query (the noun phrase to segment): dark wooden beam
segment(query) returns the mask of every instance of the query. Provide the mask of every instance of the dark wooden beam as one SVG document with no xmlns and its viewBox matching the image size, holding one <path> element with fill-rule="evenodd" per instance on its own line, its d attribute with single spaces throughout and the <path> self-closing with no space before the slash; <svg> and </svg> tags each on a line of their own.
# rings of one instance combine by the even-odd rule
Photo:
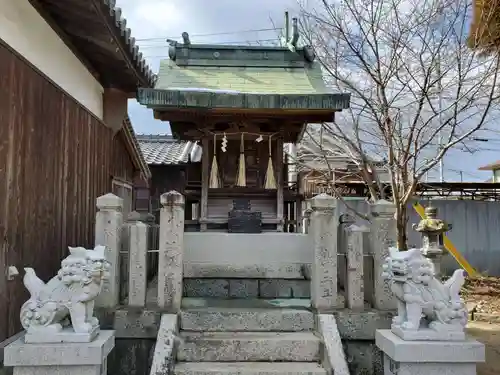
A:
<svg viewBox="0 0 500 375">
<path fill-rule="evenodd" d="M 110 54 L 115 58 L 119 58 L 119 48 L 115 45 L 112 39 L 110 42 L 102 40 L 100 37 L 95 37 L 90 34 L 85 34 L 81 32 L 79 33 L 73 33 L 72 31 L 72 35 L 79 35 L 74 37 L 85 41 L 96 46 L 103 51 L 105 51 Z M 72 26 L 68 26 L 68 30 L 72 30 Z"/>
<path fill-rule="evenodd" d="M 58 24 L 61 29 L 65 30 L 65 32 L 75 38 L 79 38 L 83 36 L 90 36 L 98 38 L 107 38 L 110 42 L 109 36 L 106 36 L 107 32 L 102 23 L 94 19 L 94 22 L 90 23 L 83 19 L 73 19 L 74 16 L 70 16 L 58 13 L 51 11 L 51 15 L 56 23 Z"/>
<path fill-rule="evenodd" d="M 116 21 L 109 11 L 109 6 L 101 0 L 28 0 L 32 5 L 49 24 L 82 63 L 104 87 L 119 85 L 121 90 L 127 90 L 135 93 L 138 86 L 149 87 L 151 83 L 143 73 L 130 50 L 130 46 L 126 44 L 120 29 L 115 26 Z"/>
<path fill-rule="evenodd" d="M 131 54 L 128 46 L 122 43 L 121 36 L 117 29 L 111 26 L 110 24 L 115 22 L 109 13 L 109 9 L 107 5 L 101 0 L 86 0 L 92 3 L 94 7 L 100 18 L 106 21 L 105 23 L 110 35 L 113 35 L 113 39 L 125 61 L 128 67 L 134 74 L 138 84 L 142 85 L 144 87 L 150 87 L 150 83 L 138 71 L 136 65 L 131 57 L 130 59 Z"/>
<path fill-rule="evenodd" d="M 66 19 L 70 19 L 79 23 L 80 24 L 84 23 L 88 25 L 87 29 L 91 29 L 97 27 L 102 29 L 104 27 L 103 22 L 95 17 L 95 13 L 91 7 L 89 7 L 88 3 L 79 1 L 78 2 L 65 0 L 66 1 L 54 0 L 38 0 L 43 2 L 44 8 L 53 15 L 54 19 L 56 14 L 58 18 Z M 81 4 L 85 4 L 85 6 L 81 6 Z"/>
<path fill-rule="evenodd" d="M 244 121 L 268 121 L 272 119 L 286 121 L 292 121 L 298 123 L 328 122 L 333 120 L 334 112 L 320 113 L 305 113 L 302 111 L 298 113 L 291 111 L 270 112 L 264 111 L 248 111 L 240 109 L 224 113 L 207 110 L 171 110 L 167 111 L 154 110 L 154 114 L 155 118 L 164 121 L 192 122 L 197 123 L 211 121 L 215 121 L 226 122 L 239 120 Z"/>
<path fill-rule="evenodd" d="M 179 122 L 171 121 L 170 126 L 173 134 L 180 139 L 189 140 L 198 140 L 206 136 L 212 137 L 214 133 L 219 134 L 227 133 L 227 138 L 230 139 L 235 137 L 233 133 L 247 132 L 256 134 L 269 135 L 279 133 L 284 138 L 285 142 L 295 142 L 301 133 L 304 124 L 292 122 L 277 122 L 272 119 L 268 121 L 270 126 L 266 129 L 262 127 L 265 123 L 247 121 L 248 126 L 238 127 L 230 126 L 232 122 L 228 122 L 228 127 L 223 129 L 217 127 L 215 122 L 207 121 L 198 123 L 190 122 Z"/>
</svg>

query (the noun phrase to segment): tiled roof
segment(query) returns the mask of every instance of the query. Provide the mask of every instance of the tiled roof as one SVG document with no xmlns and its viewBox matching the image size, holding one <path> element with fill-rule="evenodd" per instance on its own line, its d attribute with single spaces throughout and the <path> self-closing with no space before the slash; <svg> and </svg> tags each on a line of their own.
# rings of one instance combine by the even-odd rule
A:
<svg viewBox="0 0 500 375">
<path fill-rule="evenodd" d="M 149 135 L 137 135 L 136 137 L 139 143 L 143 155 L 148 165 L 174 165 L 188 162 L 193 143 L 186 141 L 181 141 L 174 139 L 172 135 L 160 135 L 153 134 Z"/>
<path fill-rule="evenodd" d="M 64 39 L 75 54 L 79 57 L 89 70 L 97 76 L 103 86 L 119 88 L 128 92 L 135 92 L 138 87 L 153 87 L 156 80 L 156 76 L 149 67 L 127 25 L 127 21 L 122 15 L 122 10 L 116 6 L 116 0 L 75 0 L 71 1 L 38 0 L 30 2 L 40 14 Z"/>
<path fill-rule="evenodd" d="M 170 45 L 169 53 L 170 59 L 161 61 L 157 80 L 153 88 L 139 88 L 137 96 L 139 103 L 161 112 L 181 107 L 186 108 L 207 108 L 211 109 L 236 108 L 246 109 L 311 110 L 324 111 L 325 118 L 331 118 L 331 113 L 349 108 L 350 95 L 345 93 L 333 93 L 323 80 L 320 63 L 312 61 L 305 48 L 292 52 L 286 47 L 266 47 L 178 44 Z"/>
<path fill-rule="evenodd" d="M 144 134 L 136 136 L 138 142 L 145 160 L 148 165 L 171 165 L 187 163 L 194 146 L 196 142 L 176 140 L 172 135 Z M 297 146 L 298 157 L 314 153 L 312 142 L 303 139 Z M 284 153 L 288 155 L 288 144 L 284 144 Z M 345 156 L 338 156 L 339 160 L 346 161 Z M 334 152 L 333 155 L 340 155 Z"/>
<path fill-rule="evenodd" d="M 124 45 L 128 46 L 128 50 L 126 52 L 134 64 L 136 68 L 149 84 L 149 85 L 153 86 L 156 80 L 156 76 L 150 68 L 139 49 L 139 46 L 135 44 L 135 38 L 131 36 L 131 29 L 126 27 L 127 21 L 122 15 L 121 7 L 116 7 L 116 0 L 101 0 L 104 6 L 107 7 L 108 12 L 108 16 L 114 20 L 114 26 L 118 29 L 121 40 Z"/>
</svg>

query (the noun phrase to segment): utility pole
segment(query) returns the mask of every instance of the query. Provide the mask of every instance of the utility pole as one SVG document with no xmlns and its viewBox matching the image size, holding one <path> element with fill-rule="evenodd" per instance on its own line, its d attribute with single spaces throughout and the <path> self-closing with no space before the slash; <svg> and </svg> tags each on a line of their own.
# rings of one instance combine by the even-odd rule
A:
<svg viewBox="0 0 500 375">
<path fill-rule="evenodd" d="M 284 29 L 285 35 L 285 42 L 288 42 L 290 36 L 289 33 L 289 15 L 288 11 L 285 11 L 285 27 L 284 25 L 285 31 Z M 285 44 L 287 43 L 282 43 L 282 45 Z"/>
<path fill-rule="evenodd" d="M 437 58 L 437 62 L 438 84 L 438 89 L 439 93 L 438 102 L 438 112 L 439 110 L 438 117 L 439 121 L 438 144 L 438 152 L 442 151 L 443 144 L 442 146 L 443 140 L 442 131 L 441 126 L 442 128 L 442 111 L 443 107 L 442 98 L 442 93 L 443 87 L 442 89 L 441 70 L 441 52 L 442 51 L 438 50 Z M 444 159 L 442 156 L 439 161 L 439 166 L 440 182 L 444 182 Z"/>
</svg>

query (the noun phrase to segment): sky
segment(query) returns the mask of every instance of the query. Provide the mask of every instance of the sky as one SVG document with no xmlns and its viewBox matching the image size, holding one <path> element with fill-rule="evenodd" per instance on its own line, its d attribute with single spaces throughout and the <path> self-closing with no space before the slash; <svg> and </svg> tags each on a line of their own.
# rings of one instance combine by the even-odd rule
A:
<svg viewBox="0 0 500 375">
<path fill-rule="evenodd" d="M 283 23 L 284 11 L 288 10 L 293 17 L 297 6 L 296 0 L 258 0 L 246 1 L 222 0 L 117 0 L 117 6 L 121 7 L 128 26 L 141 47 L 141 51 L 154 72 L 158 71 L 160 59 L 168 59 L 168 49 L 167 38 L 182 41 L 181 32 L 189 32 L 191 43 L 230 44 L 265 44 L 275 40 Z M 445 181 L 483 181 L 491 177 L 491 172 L 484 172 L 476 170 L 481 166 L 500 159 L 500 126 L 496 127 L 490 125 L 488 128 L 493 130 L 474 135 L 488 142 L 472 142 L 468 145 L 468 150 L 454 150 L 443 160 Z M 152 111 L 140 105 L 134 100 L 129 101 L 129 114 L 135 130 L 139 134 L 170 134 L 168 123 L 154 120 Z M 438 179 L 438 171 L 430 174 L 429 180 Z"/>
</svg>

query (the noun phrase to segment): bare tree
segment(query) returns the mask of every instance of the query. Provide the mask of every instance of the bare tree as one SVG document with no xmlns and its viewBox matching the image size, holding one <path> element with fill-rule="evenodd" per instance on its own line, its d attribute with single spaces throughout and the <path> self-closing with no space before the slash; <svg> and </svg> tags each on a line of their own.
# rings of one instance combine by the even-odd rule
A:
<svg viewBox="0 0 500 375">
<path fill-rule="evenodd" d="M 388 170 L 391 193 L 389 198 L 395 204 L 398 235 L 397 241 L 400 249 L 406 249 L 407 202 L 413 197 L 418 183 L 427 172 L 437 166 L 448 151 L 458 144 L 468 141 L 471 135 L 491 122 L 497 115 L 499 55 L 482 56 L 467 47 L 466 43 L 471 14 L 471 6 L 468 0 L 351 0 L 344 1 L 304 0 L 300 3 L 301 15 L 299 20 L 303 38 L 314 48 L 317 58 L 322 65 L 327 86 L 332 90 L 351 94 L 351 108 L 337 116 L 329 123 L 313 127 L 313 131 L 331 139 L 343 153 L 358 165 L 362 178 L 368 187 L 372 201 L 383 198 L 382 182 L 373 161 L 385 160 L 384 167 Z"/>
</svg>

